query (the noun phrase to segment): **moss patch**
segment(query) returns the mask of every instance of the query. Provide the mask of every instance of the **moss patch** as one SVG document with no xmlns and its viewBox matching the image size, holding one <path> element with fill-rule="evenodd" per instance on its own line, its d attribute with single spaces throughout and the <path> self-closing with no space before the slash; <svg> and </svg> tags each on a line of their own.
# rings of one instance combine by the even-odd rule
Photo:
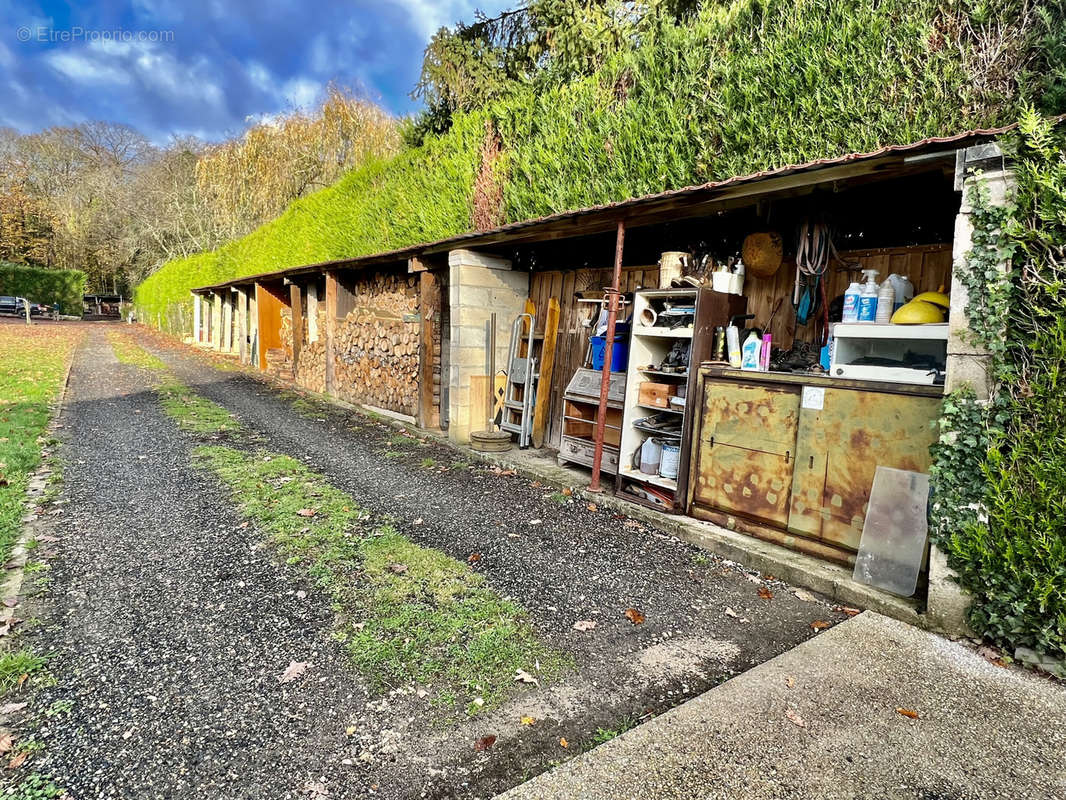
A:
<svg viewBox="0 0 1066 800">
<path fill-rule="evenodd" d="M 559 672 L 568 660 L 539 641 L 523 607 L 498 595 L 476 571 L 442 552 L 414 544 L 389 525 L 376 523 L 353 499 L 291 457 L 263 452 L 249 454 L 223 447 L 199 447 L 195 452 L 196 461 L 217 473 L 234 494 L 243 515 L 269 534 L 281 551 L 331 596 L 341 614 L 339 637 L 346 642 L 353 661 L 372 686 L 379 691 L 413 682 L 433 687 L 439 705 L 465 704 L 471 712 L 500 703 L 514 686 L 515 671 L 521 669 L 544 680 Z M 484 701 L 484 707 L 474 704 L 476 697 Z"/>
<path fill-rule="evenodd" d="M 167 366 L 162 360 L 151 354 L 134 342 L 129 337 L 114 331 L 108 331 L 108 338 L 117 359 L 122 363 L 131 365 L 146 369 L 158 371 L 166 370 Z"/>
<path fill-rule="evenodd" d="M 158 389 L 164 411 L 172 418 L 176 420 L 182 429 L 196 434 L 215 434 L 240 431 L 240 425 L 226 409 L 198 395 L 181 382 L 171 378 Z"/>
</svg>

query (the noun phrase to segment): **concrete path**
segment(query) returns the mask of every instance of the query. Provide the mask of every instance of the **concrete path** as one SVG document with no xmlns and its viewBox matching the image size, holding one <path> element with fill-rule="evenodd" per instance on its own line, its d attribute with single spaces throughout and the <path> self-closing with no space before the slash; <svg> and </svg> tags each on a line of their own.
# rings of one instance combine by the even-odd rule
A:
<svg viewBox="0 0 1066 800">
<path fill-rule="evenodd" d="M 649 798 L 677 800 L 823 798 L 911 798 L 957 800 L 1000 797 L 1066 799 L 1066 688 L 1015 669 L 998 668 L 963 646 L 868 611 L 577 758 L 499 796 L 497 800 L 635 800 Z M 897 707 L 918 713 L 916 720 L 896 712 Z"/>
</svg>

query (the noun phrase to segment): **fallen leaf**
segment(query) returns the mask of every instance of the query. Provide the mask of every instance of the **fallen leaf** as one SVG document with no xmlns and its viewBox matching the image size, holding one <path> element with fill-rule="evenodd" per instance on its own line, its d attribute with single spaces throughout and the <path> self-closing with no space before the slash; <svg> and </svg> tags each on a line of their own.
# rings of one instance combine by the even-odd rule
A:
<svg viewBox="0 0 1066 800">
<path fill-rule="evenodd" d="M 596 626 L 596 622 L 592 620 L 579 620 L 574 623 L 573 627 L 575 630 L 583 632 L 593 630 Z"/>
<path fill-rule="evenodd" d="M 642 612 L 634 608 L 629 608 L 624 612 L 624 616 L 634 625 L 640 625 L 645 621 L 645 617 Z"/>
<path fill-rule="evenodd" d="M 29 677 L 29 673 L 24 673 L 17 679 L 17 687 L 20 688 L 25 684 Z"/>
<path fill-rule="evenodd" d="M 9 733 L 0 734 L 0 754 L 5 754 L 13 749 L 13 736 Z"/>
<path fill-rule="evenodd" d="M 329 793 L 327 788 L 322 782 L 309 782 L 303 787 L 303 791 L 309 795 L 312 800 L 323 800 L 329 797 Z"/>
<path fill-rule="evenodd" d="M 476 563 L 480 561 L 482 557 L 479 552 L 473 552 L 468 557 L 468 563 L 472 564 Z"/>
<path fill-rule="evenodd" d="M 28 704 L 24 702 L 19 703 L 8 703 L 0 707 L 0 715 L 10 714 L 18 712 L 25 708 Z"/>
<path fill-rule="evenodd" d="M 295 512 L 299 515 L 305 517 L 313 517 L 318 513 L 317 509 L 307 508 L 303 508 Z"/>
<path fill-rule="evenodd" d="M 519 668 L 515 671 L 514 682 L 518 682 L 536 685 L 539 685 L 539 681 L 534 676 Z"/>
<path fill-rule="evenodd" d="M 520 724 L 528 726 L 532 726 L 535 722 L 535 718 L 531 716 L 522 716 L 520 719 Z"/>
<path fill-rule="evenodd" d="M 17 598 L 11 597 L 4 599 L 3 604 L 6 607 L 10 608 L 14 608 L 17 604 Z"/>
<path fill-rule="evenodd" d="M 598 511 L 598 507 L 597 504 L 593 503 L 589 503 L 588 505 L 587 503 L 587 508 L 590 512 L 594 512 Z"/>
<path fill-rule="evenodd" d="M 393 563 L 389 565 L 389 570 L 395 574 L 405 574 L 408 570 L 407 565 L 400 563 Z"/>
<path fill-rule="evenodd" d="M 787 688 L 793 688 L 795 682 L 793 676 L 787 676 L 785 683 Z"/>
<path fill-rule="evenodd" d="M 800 715 L 791 709 L 787 709 L 785 715 L 788 720 L 797 726 L 802 728 L 806 728 L 807 724 Z"/>
<path fill-rule="evenodd" d="M 754 575 L 745 573 L 745 577 L 751 582 L 758 584 L 762 584 L 762 579 L 758 575 Z"/>
<path fill-rule="evenodd" d="M 292 661 L 283 673 L 279 676 L 278 681 L 281 683 L 288 683 L 293 681 L 305 672 L 308 667 L 311 666 L 309 662 L 300 662 Z"/>
<path fill-rule="evenodd" d="M 7 768 L 13 770 L 21 766 L 26 760 L 30 754 L 30 750 L 23 750 L 15 755 L 8 763 Z"/>
<path fill-rule="evenodd" d="M 762 599 L 767 600 L 771 600 L 774 596 L 773 592 L 766 587 L 761 587 L 758 591 L 758 596 Z"/>
<path fill-rule="evenodd" d="M 919 718 L 919 713 L 913 710 L 900 707 L 897 707 L 895 710 L 897 713 L 910 719 L 914 719 L 915 720 Z"/>
<path fill-rule="evenodd" d="M 823 620 L 816 620 L 810 623 L 810 627 L 816 631 L 819 631 L 831 627 L 831 623 Z"/>
<path fill-rule="evenodd" d="M 357 726 L 353 725 L 347 727 L 345 732 L 347 736 L 352 737 L 357 731 Z"/>
<path fill-rule="evenodd" d="M 565 496 L 570 496 L 574 493 L 570 487 L 566 487 L 564 488 L 563 488 L 561 493 Z"/>
<path fill-rule="evenodd" d="M 530 483 L 531 487 L 536 488 L 540 488 L 544 485 L 539 481 L 535 480 Z"/>
<path fill-rule="evenodd" d="M 834 612 L 843 613 L 850 617 L 856 616 L 861 613 L 861 609 L 854 608 L 843 606 L 835 606 L 833 609 Z"/>
<path fill-rule="evenodd" d="M 497 737 L 490 734 L 479 739 L 475 742 L 474 747 L 475 751 L 481 752 L 490 749 L 495 744 Z"/>
<path fill-rule="evenodd" d="M 813 602 L 817 599 L 809 592 L 805 590 L 801 589 L 794 590 L 794 594 L 799 600 L 807 602 Z"/>
<path fill-rule="evenodd" d="M 566 739 L 564 738 L 560 738 L 559 742 L 560 746 L 564 748 L 568 748 L 568 743 Z"/>
</svg>

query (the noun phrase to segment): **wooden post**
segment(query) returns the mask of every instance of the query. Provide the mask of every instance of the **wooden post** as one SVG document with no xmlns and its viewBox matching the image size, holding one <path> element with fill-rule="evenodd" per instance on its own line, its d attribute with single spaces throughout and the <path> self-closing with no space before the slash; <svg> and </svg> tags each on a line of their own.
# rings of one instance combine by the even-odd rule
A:
<svg viewBox="0 0 1066 800">
<path fill-rule="evenodd" d="M 338 284 L 335 272 L 327 271 L 325 275 L 325 306 L 326 319 L 325 342 L 325 390 L 327 395 L 336 396 L 335 381 L 335 340 Z"/>
<path fill-rule="evenodd" d="M 248 362 L 248 296 L 246 288 L 237 288 L 237 305 L 238 349 L 239 360 L 243 364 Z"/>
<path fill-rule="evenodd" d="M 233 309 L 232 292 L 224 289 L 224 294 L 219 294 L 223 304 L 222 317 L 222 351 L 228 353 L 232 352 L 233 338 Z"/>
<path fill-rule="evenodd" d="M 199 294 L 193 294 L 193 329 L 192 334 L 193 344 L 196 345 L 201 342 L 201 325 L 202 299 Z"/>
<path fill-rule="evenodd" d="M 254 365 L 259 369 L 259 344 L 258 289 L 258 284 L 253 284 L 249 289 L 249 312 L 250 332 L 249 363 Z"/>
<path fill-rule="evenodd" d="M 307 316 L 308 344 L 313 343 L 317 341 L 319 336 L 318 325 L 318 301 L 317 282 L 313 275 L 311 281 L 307 287 Z"/>
<path fill-rule="evenodd" d="M 292 321 L 293 374 L 295 379 L 302 347 L 303 337 L 303 314 L 300 285 L 290 282 L 290 300 Z"/>
<path fill-rule="evenodd" d="M 434 404 L 434 325 L 441 306 L 441 292 L 440 281 L 435 273 L 421 270 L 419 307 L 421 315 L 419 346 L 419 374 L 418 387 L 419 393 L 418 424 L 422 429 L 440 425 L 439 409 Z"/>
<path fill-rule="evenodd" d="M 532 440 L 535 448 L 543 448 L 551 401 L 551 389 L 560 313 L 560 306 L 557 298 L 551 297 L 548 302 L 541 353 L 540 374 L 538 380 L 534 411 L 534 417 L 532 429 Z"/>
<path fill-rule="evenodd" d="M 222 309 L 222 296 L 217 292 L 213 294 L 212 310 L 211 329 L 211 347 L 216 350 L 221 350 Z"/>
</svg>

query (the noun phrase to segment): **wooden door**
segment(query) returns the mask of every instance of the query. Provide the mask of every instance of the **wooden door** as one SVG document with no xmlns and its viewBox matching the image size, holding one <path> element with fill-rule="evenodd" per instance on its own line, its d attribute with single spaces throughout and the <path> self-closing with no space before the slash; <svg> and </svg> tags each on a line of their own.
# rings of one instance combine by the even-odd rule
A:
<svg viewBox="0 0 1066 800">
<path fill-rule="evenodd" d="M 692 493 L 693 504 L 707 509 L 745 517 L 779 527 L 786 525 L 789 513 L 798 421 L 799 389 L 722 381 L 706 380 L 704 384 L 703 413 L 695 463 L 695 483 Z"/>
</svg>

